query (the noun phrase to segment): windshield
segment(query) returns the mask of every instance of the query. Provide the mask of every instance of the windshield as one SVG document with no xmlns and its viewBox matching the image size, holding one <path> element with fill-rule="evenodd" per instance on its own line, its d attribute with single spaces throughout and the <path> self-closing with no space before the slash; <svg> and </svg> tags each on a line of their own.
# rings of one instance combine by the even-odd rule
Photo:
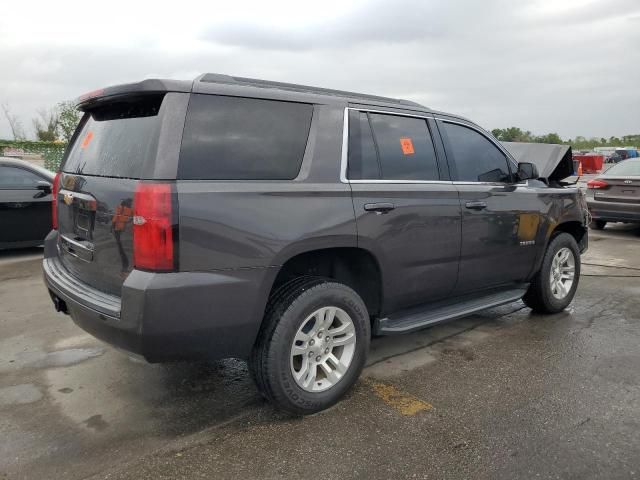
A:
<svg viewBox="0 0 640 480">
<path fill-rule="evenodd" d="M 152 166 L 156 156 L 161 120 L 158 114 L 163 98 L 161 94 L 142 97 L 125 99 L 95 108 L 85 114 L 72 146 L 62 168 L 64 172 L 90 175 L 129 178 L 142 178 Z"/>
<path fill-rule="evenodd" d="M 605 171 L 607 176 L 640 176 L 640 161 L 636 160 L 627 160 L 612 166 L 609 170 Z"/>
</svg>

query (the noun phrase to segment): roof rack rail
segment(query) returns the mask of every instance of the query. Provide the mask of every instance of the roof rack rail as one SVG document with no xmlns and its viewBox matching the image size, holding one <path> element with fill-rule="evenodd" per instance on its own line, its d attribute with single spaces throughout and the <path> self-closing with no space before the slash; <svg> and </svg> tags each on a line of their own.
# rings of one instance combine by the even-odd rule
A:
<svg viewBox="0 0 640 480">
<path fill-rule="evenodd" d="M 196 81 L 207 83 L 216 83 L 236 85 L 243 85 L 264 88 L 272 88 L 282 90 L 304 93 L 308 93 L 321 95 L 334 96 L 357 99 L 382 101 L 384 102 L 416 107 L 427 108 L 413 101 L 386 97 L 325 88 L 265 80 L 211 73 L 205 73 L 196 78 Z"/>
</svg>

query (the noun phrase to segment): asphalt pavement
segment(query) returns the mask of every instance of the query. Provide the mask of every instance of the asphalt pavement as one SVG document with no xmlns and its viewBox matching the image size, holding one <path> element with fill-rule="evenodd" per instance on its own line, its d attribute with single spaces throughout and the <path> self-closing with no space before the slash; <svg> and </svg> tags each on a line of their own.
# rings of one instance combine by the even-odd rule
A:
<svg viewBox="0 0 640 480">
<path fill-rule="evenodd" d="M 0 253 L 0 478 L 128 479 L 221 478 L 350 478 L 377 479 L 400 478 L 597 478 L 640 478 L 640 228 L 615 224 L 600 232 L 591 232 L 590 250 L 583 258 L 583 274 L 574 304 L 565 312 L 550 316 L 533 315 L 520 302 L 409 335 L 374 339 L 368 367 L 352 393 L 334 408 L 307 418 L 293 418 L 278 412 L 260 398 L 251 382 L 243 362 L 232 360 L 210 364 L 148 365 L 87 336 L 65 316 L 54 312 L 41 279 L 39 250 Z"/>
</svg>

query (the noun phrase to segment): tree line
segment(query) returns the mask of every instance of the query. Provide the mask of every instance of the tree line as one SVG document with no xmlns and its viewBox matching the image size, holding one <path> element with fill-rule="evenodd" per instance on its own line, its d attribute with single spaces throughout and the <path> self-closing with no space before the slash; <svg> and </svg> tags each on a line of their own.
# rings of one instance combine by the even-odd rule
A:
<svg viewBox="0 0 640 480">
<path fill-rule="evenodd" d="M 635 146 L 640 147 L 640 134 L 618 137 L 612 136 L 608 138 L 603 137 L 599 138 L 595 137 L 587 138 L 582 136 L 578 136 L 574 138 L 563 139 L 556 133 L 550 133 L 543 135 L 536 135 L 529 131 L 525 131 L 517 127 L 510 127 L 503 129 L 497 128 L 492 130 L 492 134 L 500 141 L 537 143 L 562 144 L 571 145 L 574 150 L 590 150 L 596 147 L 604 147 L 608 146 L 612 147 Z"/>
<path fill-rule="evenodd" d="M 40 141 L 51 142 L 60 141 L 65 143 L 69 142 L 79 122 L 81 116 L 80 112 L 76 109 L 74 101 L 59 102 L 54 108 L 38 110 L 36 117 L 32 119 L 32 124 L 34 133 L 36 140 Z M 2 112 L 10 127 L 14 141 L 23 141 L 27 140 L 27 135 L 21 120 L 18 116 L 13 113 L 8 103 L 1 104 Z"/>
</svg>

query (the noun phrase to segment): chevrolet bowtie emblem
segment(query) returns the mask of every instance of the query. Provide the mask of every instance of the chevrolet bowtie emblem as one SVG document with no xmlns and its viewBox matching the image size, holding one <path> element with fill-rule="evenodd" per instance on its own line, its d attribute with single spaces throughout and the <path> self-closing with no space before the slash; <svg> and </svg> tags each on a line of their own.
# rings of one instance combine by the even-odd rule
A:
<svg viewBox="0 0 640 480">
<path fill-rule="evenodd" d="M 64 194 L 63 199 L 64 203 L 67 205 L 71 205 L 71 204 L 73 201 L 74 195 L 69 193 L 70 194 Z"/>
</svg>

